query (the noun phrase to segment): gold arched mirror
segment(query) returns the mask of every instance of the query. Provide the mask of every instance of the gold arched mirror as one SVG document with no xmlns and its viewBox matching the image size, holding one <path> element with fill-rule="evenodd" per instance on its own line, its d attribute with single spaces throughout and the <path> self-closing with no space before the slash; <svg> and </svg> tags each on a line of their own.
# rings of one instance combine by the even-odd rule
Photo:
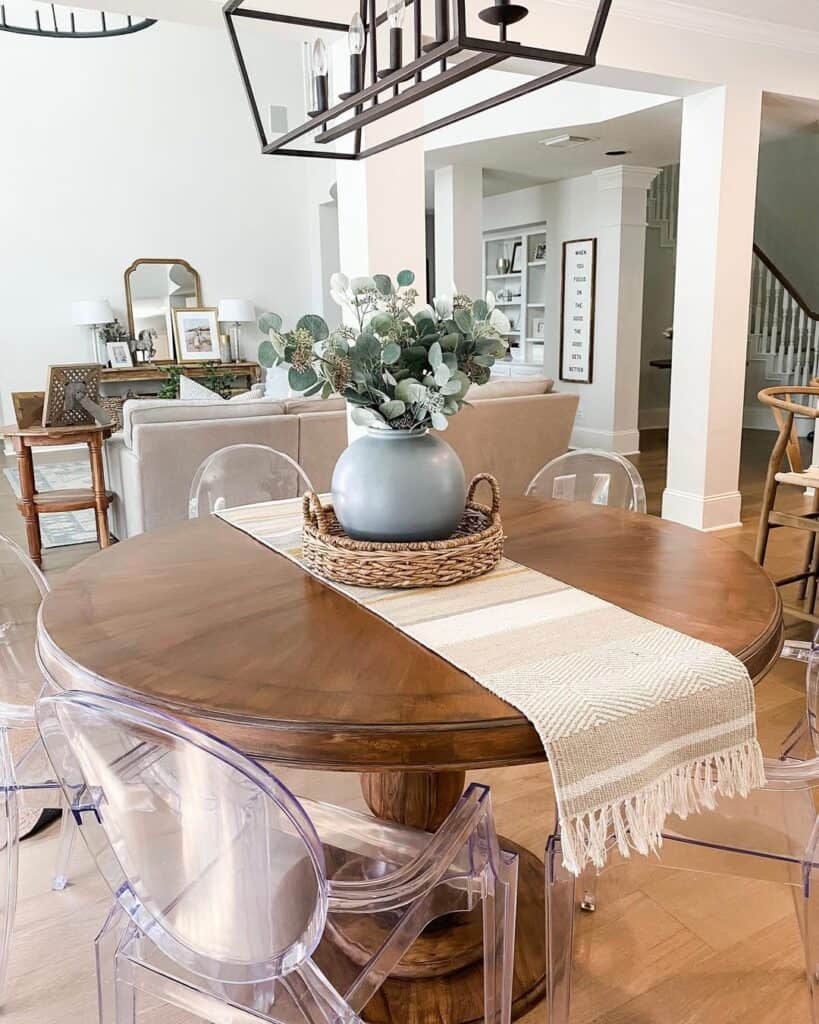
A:
<svg viewBox="0 0 819 1024">
<path fill-rule="evenodd" d="M 136 360 L 140 362 L 175 359 L 173 310 L 177 309 L 202 307 L 200 278 L 198 272 L 184 259 L 138 259 L 127 268 L 124 275 L 128 326 L 131 337 L 135 339 L 134 351 Z"/>
</svg>

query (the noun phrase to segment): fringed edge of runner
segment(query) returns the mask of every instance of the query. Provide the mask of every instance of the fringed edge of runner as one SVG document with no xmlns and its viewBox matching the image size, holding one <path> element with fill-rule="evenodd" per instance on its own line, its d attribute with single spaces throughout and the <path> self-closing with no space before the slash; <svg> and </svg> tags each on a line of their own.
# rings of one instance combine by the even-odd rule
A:
<svg viewBox="0 0 819 1024">
<path fill-rule="evenodd" d="M 590 862 L 600 869 L 604 865 L 610 840 L 614 839 L 621 855 L 628 858 L 632 849 L 644 854 L 658 851 L 662 844 L 662 832 L 666 817 L 671 813 L 683 818 L 694 812 L 715 808 L 717 795 L 746 797 L 752 789 L 760 788 L 766 784 L 763 755 L 756 738 L 714 754 L 676 767 L 637 793 L 569 819 L 560 812 L 560 831 L 564 865 L 569 872 L 578 876 Z"/>
</svg>

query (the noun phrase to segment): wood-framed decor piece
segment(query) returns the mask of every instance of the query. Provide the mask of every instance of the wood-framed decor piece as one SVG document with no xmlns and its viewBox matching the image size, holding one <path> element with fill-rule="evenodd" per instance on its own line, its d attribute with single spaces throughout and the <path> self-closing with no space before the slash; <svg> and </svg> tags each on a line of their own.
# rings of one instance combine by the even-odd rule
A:
<svg viewBox="0 0 819 1024">
<path fill-rule="evenodd" d="M 98 418 L 95 409 L 105 416 L 99 405 L 99 386 L 102 367 L 97 363 L 92 364 L 69 364 L 49 366 L 42 421 L 42 427 L 78 426 L 96 424 Z"/>
<path fill-rule="evenodd" d="M 42 421 L 45 397 L 45 392 L 14 392 L 11 396 L 16 420 L 18 428 L 25 429 L 35 426 L 42 425 Z"/>
<path fill-rule="evenodd" d="M 133 368 L 133 361 L 130 349 L 127 342 L 110 342 L 106 344 L 106 350 L 111 368 L 116 369 Z"/>
<path fill-rule="evenodd" d="M 174 360 L 178 355 L 174 347 L 172 310 L 178 308 L 199 308 L 203 306 L 200 274 L 187 260 L 168 258 L 141 258 L 136 260 L 123 272 L 129 335 L 135 340 L 134 350 L 136 362 L 152 362 L 156 360 Z"/>
<path fill-rule="evenodd" d="M 560 349 L 559 376 L 561 381 L 591 383 L 593 379 L 597 238 L 590 238 L 563 242 Z"/>
<path fill-rule="evenodd" d="M 516 240 L 513 244 L 512 254 L 510 264 L 510 273 L 520 273 L 522 269 L 521 260 L 522 247 L 520 241 Z"/>
<path fill-rule="evenodd" d="M 219 361 L 219 331 L 216 307 L 200 307 L 177 309 L 173 311 L 175 332 L 177 347 L 177 359 L 179 363 L 210 361 Z"/>
</svg>

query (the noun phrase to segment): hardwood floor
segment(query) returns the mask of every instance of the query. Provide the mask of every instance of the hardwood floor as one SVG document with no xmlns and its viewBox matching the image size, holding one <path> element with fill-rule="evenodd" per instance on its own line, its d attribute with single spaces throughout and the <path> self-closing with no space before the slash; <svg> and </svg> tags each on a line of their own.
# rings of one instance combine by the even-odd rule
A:
<svg viewBox="0 0 819 1024">
<path fill-rule="evenodd" d="M 576 932 L 574 1024 L 762 1024 L 808 1022 L 808 1006 L 800 940 L 790 893 L 779 885 L 664 870 L 655 861 L 637 857 L 602 874 L 597 912 L 580 916 Z M 92 940 L 106 913 L 108 898 L 83 848 L 77 850 L 68 890 L 53 894 L 48 887 L 56 849 L 56 828 L 22 845 L 20 903 L 3 1019 L 14 1024 L 58 1024 L 96 1020 L 96 1003 Z M 473 773 L 492 786 L 499 831 L 539 854 L 551 825 L 551 787 L 547 765 Z M 782 662 L 757 688 L 758 719 L 763 746 L 772 753 L 804 708 L 804 673 L 798 665 Z M 720 534 L 722 541 L 750 553 L 753 548 L 764 471 L 774 438 L 773 432 L 746 431 L 742 462 L 743 526 Z M 297 792 L 364 809 L 355 776 L 287 771 L 281 775 Z M 637 461 L 646 483 L 650 512 L 658 514 L 665 473 L 665 444 L 661 431 L 643 435 L 643 452 Z M 801 553 L 804 540 L 782 529 L 773 536 L 771 567 L 781 574 Z M 0 531 L 23 541 L 22 523 L 6 480 L 0 474 Z M 45 570 L 53 578 L 97 548 L 94 544 L 45 552 Z M 140 1021 L 172 1022 L 193 1020 L 146 1004 Z M 528 1024 L 547 1020 L 543 1003 L 523 1019 Z M 795 623 L 788 631 L 795 638 L 809 638 L 809 626 Z M 805 499 L 794 490 L 782 503 L 796 510 Z"/>
</svg>

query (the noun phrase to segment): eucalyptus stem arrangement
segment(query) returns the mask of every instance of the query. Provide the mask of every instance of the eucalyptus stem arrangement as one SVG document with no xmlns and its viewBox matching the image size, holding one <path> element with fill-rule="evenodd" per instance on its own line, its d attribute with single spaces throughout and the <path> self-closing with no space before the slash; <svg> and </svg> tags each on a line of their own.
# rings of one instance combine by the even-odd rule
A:
<svg viewBox="0 0 819 1024">
<path fill-rule="evenodd" d="M 486 383 L 495 360 L 507 352 L 504 334 L 510 330 L 507 319 L 496 306 L 492 293 L 477 301 L 460 294 L 419 307 L 413 272 L 403 269 L 394 282 L 384 274 L 349 279 L 339 272 L 331 277 L 331 295 L 344 311 L 344 323 L 331 331 L 323 317 L 311 314 L 301 317 L 293 330 L 283 331 L 282 317 L 268 312 L 259 319 L 259 328 L 267 337 L 259 347 L 259 363 L 266 368 L 287 365 L 290 388 L 307 396 L 342 396 L 352 407 L 352 420 L 357 424 L 400 430 L 446 429 L 448 419 L 464 406 L 469 385 Z"/>
</svg>

